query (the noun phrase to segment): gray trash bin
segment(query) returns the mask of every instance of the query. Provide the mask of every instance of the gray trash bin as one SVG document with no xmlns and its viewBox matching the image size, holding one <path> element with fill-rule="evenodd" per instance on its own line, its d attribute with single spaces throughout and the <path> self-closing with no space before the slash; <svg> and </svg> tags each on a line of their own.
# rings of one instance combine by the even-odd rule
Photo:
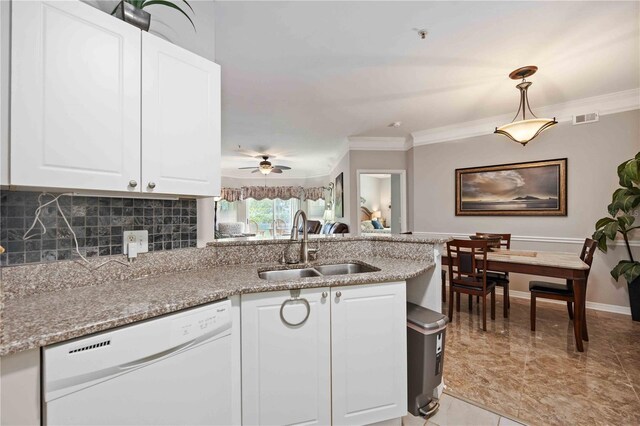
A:
<svg viewBox="0 0 640 426">
<path fill-rule="evenodd" d="M 408 388 L 408 411 L 415 416 L 431 417 L 439 407 L 437 396 L 437 389 L 442 380 L 444 358 L 446 329 L 449 318 L 442 314 L 409 302 L 407 302 L 407 322 Z"/>
</svg>

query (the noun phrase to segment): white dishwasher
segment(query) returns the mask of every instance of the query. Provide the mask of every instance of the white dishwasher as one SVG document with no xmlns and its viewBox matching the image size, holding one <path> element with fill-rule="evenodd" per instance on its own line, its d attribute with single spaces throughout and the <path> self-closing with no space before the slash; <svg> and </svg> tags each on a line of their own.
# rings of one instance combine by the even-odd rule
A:
<svg viewBox="0 0 640 426">
<path fill-rule="evenodd" d="M 231 302 L 226 300 L 91 336 L 47 347 L 43 351 L 43 423 L 48 425 L 228 425 L 233 423 L 232 400 L 233 363 Z"/>
</svg>

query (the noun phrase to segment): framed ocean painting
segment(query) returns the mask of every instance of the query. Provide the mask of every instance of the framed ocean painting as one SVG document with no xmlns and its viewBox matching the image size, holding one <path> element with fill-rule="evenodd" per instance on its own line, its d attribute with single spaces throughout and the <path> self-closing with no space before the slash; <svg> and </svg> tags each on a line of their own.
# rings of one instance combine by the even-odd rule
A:
<svg viewBox="0 0 640 426">
<path fill-rule="evenodd" d="M 468 215 L 501 216 L 509 215 L 554 216 L 567 216 L 567 158 L 550 160 L 479 167 L 456 169 L 456 216 Z"/>
</svg>

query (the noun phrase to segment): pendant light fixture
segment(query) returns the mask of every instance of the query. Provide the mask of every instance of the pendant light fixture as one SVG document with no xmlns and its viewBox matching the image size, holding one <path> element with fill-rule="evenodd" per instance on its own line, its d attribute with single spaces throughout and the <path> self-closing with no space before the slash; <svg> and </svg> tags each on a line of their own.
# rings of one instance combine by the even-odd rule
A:
<svg viewBox="0 0 640 426">
<path fill-rule="evenodd" d="M 554 117 L 553 119 L 543 118 L 537 118 L 530 108 L 528 98 L 527 92 L 532 83 L 525 80 L 539 69 L 535 66 L 527 66 L 515 70 L 509 74 L 510 78 L 516 80 L 523 80 L 515 86 L 520 92 L 520 101 L 519 108 L 512 122 L 496 128 L 494 133 L 505 135 L 512 140 L 525 146 L 528 142 L 532 140 L 542 132 L 553 125 L 558 124 Z M 527 110 L 532 117 L 531 119 L 526 116 Z M 522 111 L 521 121 L 517 119 Z"/>
</svg>

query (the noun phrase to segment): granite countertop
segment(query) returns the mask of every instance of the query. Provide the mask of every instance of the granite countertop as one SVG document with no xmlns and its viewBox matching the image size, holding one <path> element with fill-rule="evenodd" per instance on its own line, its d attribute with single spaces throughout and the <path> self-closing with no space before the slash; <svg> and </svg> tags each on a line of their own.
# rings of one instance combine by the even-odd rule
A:
<svg viewBox="0 0 640 426">
<path fill-rule="evenodd" d="M 225 266 L 166 274 L 157 276 L 39 294 L 28 297 L 5 301 L 2 313 L 2 337 L 0 345 L 0 356 L 35 348 L 63 341 L 222 299 L 234 295 L 279 290 L 374 283 L 406 280 L 419 275 L 434 267 L 434 262 L 367 256 L 358 258 L 357 262 L 363 262 L 380 269 L 380 271 L 359 274 L 313 277 L 287 281 L 269 282 L 258 277 L 258 270 L 282 268 L 282 265 L 266 264 L 248 264 Z M 344 262 L 335 260 L 314 263 L 316 264 Z"/>
</svg>

